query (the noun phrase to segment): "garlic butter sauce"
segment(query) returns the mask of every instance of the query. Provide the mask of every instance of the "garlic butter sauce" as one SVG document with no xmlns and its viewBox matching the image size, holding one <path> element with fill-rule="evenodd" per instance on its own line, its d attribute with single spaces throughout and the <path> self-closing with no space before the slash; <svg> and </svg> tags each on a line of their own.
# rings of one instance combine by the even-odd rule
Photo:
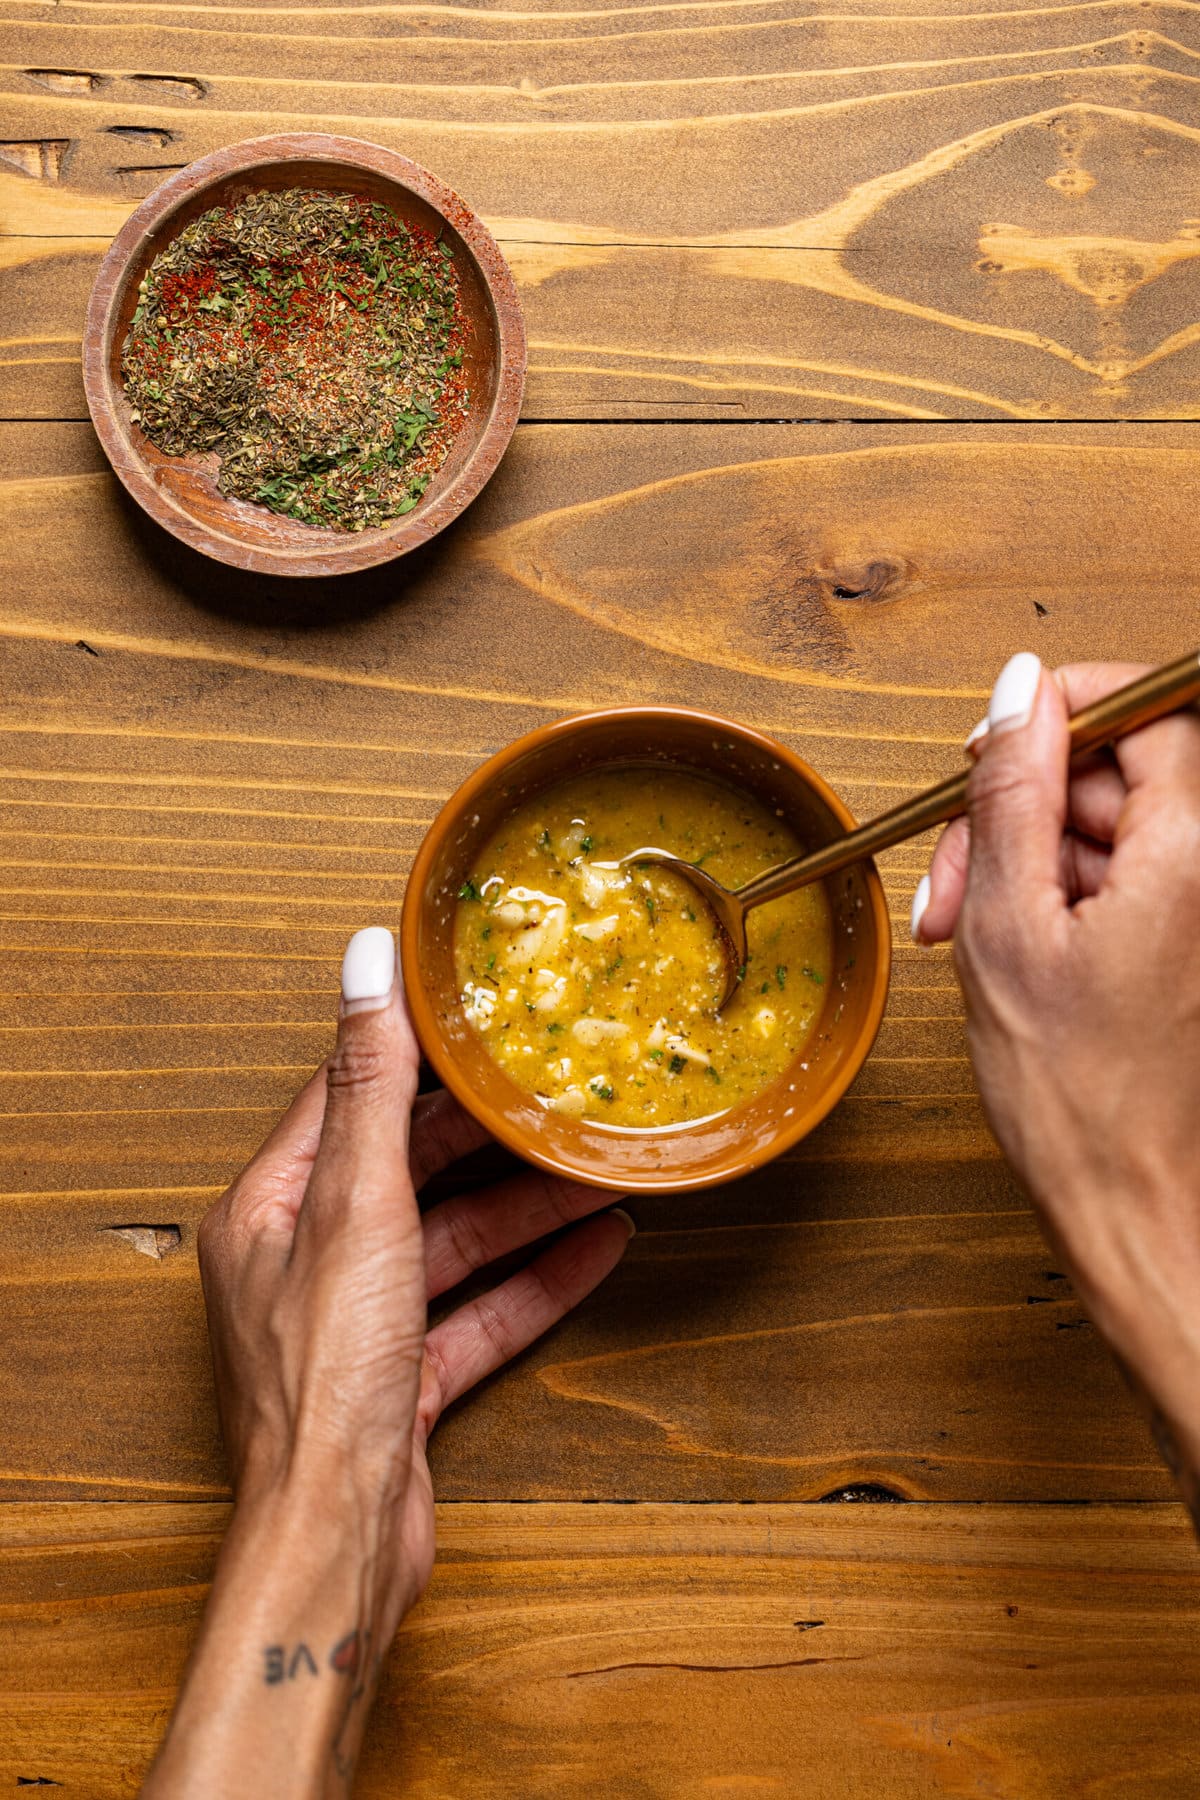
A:
<svg viewBox="0 0 1200 1800">
<path fill-rule="evenodd" d="M 513 1079 L 558 1112 L 627 1128 L 653 1128 L 713 1116 L 764 1089 L 800 1053 L 820 1016 L 830 980 L 833 930 L 825 890 L 818 883 L 756 909 L 749 917 L 749 960 L 739 992 L 719 1016 L 713 1010 L 723 980 L 723 955 L 710 914 L 687 884 L 657 867 L 620 868 L 620 859 L 642 845 L 655 845 L 698 863 L 731 889 L 802 849 L 793 832 L 761 802 L 702 774 L 659 766 L 622 767 L 574 777 L 520 804 L 484 846 L 457 899 L 454 960 L 461 1003 L 492 1055 Z"/>
</svg>

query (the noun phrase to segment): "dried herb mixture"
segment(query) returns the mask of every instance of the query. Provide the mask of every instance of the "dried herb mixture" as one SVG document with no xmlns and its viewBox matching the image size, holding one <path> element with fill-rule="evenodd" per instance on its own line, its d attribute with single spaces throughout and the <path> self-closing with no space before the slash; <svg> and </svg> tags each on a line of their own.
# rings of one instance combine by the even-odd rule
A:
<svg viewBox="0 0 1200 1800">
<path fill-rule="evenodd" d="M 215 453 L 220 491 L 315 526 L 353 531 L 376 527 L 412 510 L 445 458 L 468 406 L 462 350 L 466 326 L 450 247 L 364 196 L 301 189 L 258 192 L 197 217 L 154 260 L 144 278 L 123 353 L 122 372 L 132 414 L 148 437 L 168 455 Z"/>
</svg>

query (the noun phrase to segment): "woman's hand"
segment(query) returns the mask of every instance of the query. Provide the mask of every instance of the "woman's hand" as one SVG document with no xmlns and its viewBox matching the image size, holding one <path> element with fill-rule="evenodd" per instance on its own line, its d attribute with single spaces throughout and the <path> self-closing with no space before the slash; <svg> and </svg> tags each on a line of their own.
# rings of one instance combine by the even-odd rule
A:
<svg viewBox="0 0 1200 1800">
<path fill-rule="evenodd" d="M 429 1434 L 447 1405 L 534 1341 L 593 1289 L 621 1258 L 633 1225 L 612 1203 L 597 1191 L 531 1173 L 419 1214 L 416 1193 L 425 1181 L 486 1140 L 481 1128 L 444 1092 L 416 1100 L 418 1051 L 399 992 L 391 933 L 376 928 L 356 935 L 346 954 L 337 1048 L 200 1229 L 200 1254 L 220 1412 L 237 1500 L 198 1649 L 147 1796 L 344 1793 L 350 1780 L 375 1673 L 396 1625 L 427 1583 L 434 1553 L 433 1497 L 425 1452 Z M 493 1261 L 571 1223 L 569 1229 L 494 1290 L 461 1306 L 426 1335 L 426 1303 Z"/>
<path fill-rule="evenodd" d="M 1145 671 L 1132 666 L 1086 665 L 1045 673 L 1034 657 L 1013 658 L 997 682 L 970 783 L 968 816 L 946 829 L 914 903 L 913 936 L 926 944 L 951 937 L 966 1003 L 969 1047 L 988 1117 L 1004 1150 L 1024 1179 L 1091 1315 L 1157 1408 L 1160 1437 L 1200 1517 L 1200 962 L 1200 717 L 1190 711 L 1150 725 L 1068 772 L 1067 716 Z"/>
</svg>

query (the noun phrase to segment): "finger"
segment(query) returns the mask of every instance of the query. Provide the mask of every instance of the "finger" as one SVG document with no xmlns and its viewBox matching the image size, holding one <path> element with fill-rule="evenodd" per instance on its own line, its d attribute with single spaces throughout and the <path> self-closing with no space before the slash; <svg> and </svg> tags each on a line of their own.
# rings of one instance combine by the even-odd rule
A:
<svg viewBox="0 0 1200 1800">
<path fill-rule="evenodd" d="M 319 1144 L 326 1097 L 325 1069 L 322 1065 L 307 1082 L 213 1212 L 252 1231 L 276 1228 L 291 1235 Z"/>
<path fill-rule="evenodd" d="M 451 1199 L 431 1209 L 424 1218 L 428 1299 L 433 1299 L 492 1262 L 602 1208 L 612 1207 L 613 1195 L 591 1187 L 531 1171 L 474 1194 Z"/>
<path fill-rule="evenodd" d="M 1102 841 L 1110 841 L 1127 789 L 1113 752 L 1107 749 L 1073 762 L 1071 771 L 1070 822 L 1077 829 Z M 1147 672 L 1148 665 L 1131 663 L 1083 663 L 1067 665 L 1053 671 L 1053 677 L 1063 694 L 1071 717 Z M 964 747 L 970 757 L 977 760 L 989 731 L 989 719 L 986 714 L 969 734 Z"/>
<path fill-rule="evenodd" d="M 1113 752 L 1107 749 L 1077 760 L 1071 766 L 1068 812 L 1069 823 L 1076 829 L 1102 842 L 1111 841 L 1128 789 Z M 1065 698 L 1071 717 L 1145 672 L 1145 665 L 1120 663 L 1066 665 L 1052 673 Z M 990 724 L 986 715 L 967 738 L 965 747 L 971 758 L 978 759 Z"/>
<path fill-rule="evenodd" d="M 426 1342 L 428 1378 L 421 1393 L 429 1429 L 443 1410 L 470 1388 L 518 1355 L 575 1307 L 610 1273 L 622 1257 L 634 1227 L 628 1217 L 614 1208 L 576 1227 L 491 1293 L 465 1305 L 431 1331 Z"/>
<path fill-rule="evenodd" d="M 447 1090 L 440 1090 L 418 1098 L 413 1112 L 410 1153 L 410 1167 L 414 1185 L 418 1190 L 432 1177 L 490 1141 L 490 1134 Z"/>
<path fill-rule="evenodd" d="M 1103 750 L 1072 765 L 1068 782 L 1067 827 L 1090 842 L 1081 848 L 1064 839 L 1060 866 L 1063 885 L 1072 899 L 1096 891 L 1108 859 L 1099 855 L 1099 846 L 1111 844 L 1128 790 L 1110 751 Z M 953 936 L 965 891 L 970 852 L 970 821 L 964 817 L 949 824 L 938 841 L 927 876 L 919 883 L 912 902 L 911 929 L 914 941 L 923 947 L 947 941 Z M 975 737 L 973 748 L 978 746 L 982 737 Z"/>
<path fill-rule="evenodd" d="M 1111 847 L 1106 844 L 1101 844 L 1069 831 L 1063 839 L 1061 865 L 1063 883 L 1070 903 L 1091 897 L 1099 893 L 1108 875 L 1111 861 Z"/>
<path fill-rule="evenodd" d="M 946 828 L 935 850 L 929 873 L 918 887 L 913 901 L 912 932 L 915 943 L 927 947 L 952 939 L 964 895 L 969 849 L 969 822 L 961 818 Z M 1110 844 L 1068 829 L 1060 844 L 1060 877 L 1065 894 L 1071 903 L 1098 894 L 1108 873 L 1111 856 Z"/>
<path fill-rule="evenodd" d="M 948 940 L 953 935 L 965 890 L 970 852 L 970 822 L 964 817 L 952 821 L 941 834 L 928 873 L 917 887 L 912 906 L 911 929 L 914 942 L 927 946 Z"/>
<path fill-rule="evenodd" d="M 1194 706 L 1143 728 L 1116 742 L 1107 758 L 1124 786 L 1120 794 L 1111 784 L 1105 797 L 1089 796 L 1089 817 L 1072 817 L 1072 822 L 1089 837 L 1115 846 L 1104 873 L 1118 888 L 1127 881 L 1140 888 L 1146 868 L 1162 863 L 1177 869 L 1195 865 L 1196 832 L 1200 817 L 1200 716 Z M 1093 664 L 1073 666 L 1058 672 L 1074 711 L 1147 672 L 1147 664 Z"/>
<path fill-rule="evenodd" d="M 1130 792 L 1141 789 L 1152 795 L 1161 795 L 1168 806 L 1177 799 L 1194 807 L 1200 803 L 1200 716 L 1189 709 L 1140 728 L 1113 745 L 1117 761 Z"/>
<path fill-rule="evenodd" d="M 1054 677 L 1065 697 L 1070 715 L 1073 716 L 1122 687 L 1146 674 L 1151 666 L 1144 663 L 1114 661 L 1065 664 L 1054 671 Z"/>
<path fill-rule="evenodd" d="M 321 1138 L 300 1217 L 299 1231 L 308 1224 L 325 1229 L 334 1221 L 361 1214 L 360 1225 L 379 1206 L 391 1209 L 406 1200 L 415 1205 L 408 1163 L 410 1115 L 416 1092 L 419 1054 L 398 983 L 394 939 L 384 928 L 368 928 L 352 937 L 343 962 L 342 997 L 336 1045 L 326 1065 L 327 1094 Z"/>
<path fill-rule="evenodd" d="M 305 1161 L 312 1162 L 318 1146 L 325 1107 L 326 1086 L 324 1064 L 315 1071 L 298 1093 L 247 1166 L 247 1173 L 283 1170 L 289 1171 Z"/>
<path fill-rule="evenodd" d="M 1190 790 L 1200 789 L 1197 761 L 1200 756 L 1200 717 L 1191 707 L 1118 740 L 1113 747 L 1116 761 L 1127 786 L 1183 786 Z M 1133 663 L 1071 664 L 1055 672 L 1073 714 L 1147 673 L 1150 665 Z"/>
<path fill-rule="evenodd" d="M 989 708 L 989 729 L 968 782 L 967 801 L 971 828 L 969 869 L 963 907 L 1007 936 L 1015 929 L 1026 932 L 1039 921 L 1047 924 L 1066 907 L 1060 867 L 1060 845 L 1066 818 L 1068 750 L 1067 707 L 1061 687 L 1045 675 L 1035 655 L 1023 653 L 1009 660 L 997 681 Z"/>
<path fill-rule="evenodd" d="M 1119 662 L 1101 663 L 1065 664 L 1051 672 L 1067 703 L 1068 713 L 1072 717 L 1099 700 L 1148 672 L 1149 665 Z M 990 719 L 986 713 L 965 739 L 964 749 L 973 756 L 978 756 L 989 729 Z"/>
<path fill-rule="evenodd" d="M 1127 784 L 1111 751 L 1105 750 L 1082 759 L 1071 766 L 1068 791 L 1068 827 L 1099 843 L 1112 844 L 1119 818 L 1128 796 Z"/>
</svg>

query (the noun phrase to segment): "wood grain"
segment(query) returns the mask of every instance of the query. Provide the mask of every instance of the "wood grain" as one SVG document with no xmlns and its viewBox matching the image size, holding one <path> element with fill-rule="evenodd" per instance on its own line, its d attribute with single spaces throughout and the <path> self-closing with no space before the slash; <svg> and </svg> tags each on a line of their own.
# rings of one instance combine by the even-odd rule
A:
<svg viewBox="0 0 1200 1800">
<path fill-rule="evenodd" d="M 898 7 L 828 9 L 807 18 L 761 0 L 556 11 L 220 6 L 5 0 L 0 225 L 8 298 L 0 325 L 0 408 L 10 417 L 80 416 L 77 349 L 83 298 L 99 249 L 131 206 L 171 170 L 222 144 L 272 131 L 335 130 L 373 139 L 429 165 L 481 211 L 512 261 L 531 328 L 526 417 L 1185 418 L 1200 400 L 1200 317 L 1193 194 L 1200 160 L 1197 9 L 1181 0 L 1106 0 L 988 12 L 966 3 L 917 17 Z"/>
<path fill-rule="evenodd" d="M 395 923 L 411 854 L 441 800 L 490 749 L 557 713 L 624 699 L 694 702 L 759 723 L 798 747 L 864 816 L 952 769 L 1006 655 L 1170 657 L 1196 637 L 1200 602 L 1191 548 L 1200 482 L 1200 381 L 1200 9 L 1190 0 L 1081 0 L 1017 8 L 835 0 L 807 14 L 776 0 L 641 0 L 594 6 L 251 5 L 241 0 L 0 0 L 0 419 L 0 674 L 0 1711 L 0 1783 L 50 1781 L 95 1800 L 133 1795 L 165 1723 L 227 1516 L 195 1252 L 196 1223 L 329 1043 L 342 940 L 364 922 Z M 734 1189 L 635 1206 L 641 1230 L 621 1270 L 578 1315 L 445 1422 L 437 1440 L 439 1569 L 389 1662 L 358 1789 L 420 1800 L 688 1800 L 716 1796 L 1179 1796 L 1199 1791 L 1200 1564 L 1146 1431 L 990 1140 L 972 1086 L 950 960 L 907 946 L 906 912 L 928 845 L 883 859 L 899 939 L 885 1031 L 854 1092 L 794 1155 Z M 237 138 L 317 127 L 366 137 L 425 162 L 481 211 L 514 269 L 530 333 L 525 421 L 497 478 L 434 553 L 338 586 L 241 579 L 172 544 L 123 499 L 84 420 L 78 345 L 86 298 L 105 245 L 166 171 Z M 796 1506 L 865 1482 L 916 1504 Z"/>
<path fill-rule="evenodd" d="M 556 713 L 608 700 L 695 701 L 766 725 L 800 748 L 864 814 L 953 768 L 996 668 L 1012 650 L 1166 658 L 1195 614 L 1197 578 L 1184 551 L 1197 506 L 1200 458 L 1183 427 L 523 427 L 498 477 L 436 556 L 333 589 L 219 577 L 124 503 L 87 430 L 62 424 L 0 432 L 0 486 L 13 532 L 0 635 L 8 681 L 0 702 L 0 939 L 6 966 L 0 1002 L 0 1170 L 11 1250 L 2 1272 L 16 1329 L 0 1357 L 10 1495 L 204 1495 L 223 1491 L 194 1258 L 194 1224 L 328 1045 L 343 939 L 368 920 L 395 921 L 411 851 L 440 801 L 487 750 Z M 996 1159 L 974 1095 L 949 959 L 905 946 L 908 901 L 928 851 L 916 844 L 885 859 L 900 940 L 887 1024 L 854 1093 L 792 1159 L 726 1193 L 637 1208 L 644 1229 L 626 1266 L 590 1309 L 447 1424 L 437 1447 L 439 1490 L 446 1498 L 807 1499 L 858 1478 L 934 1499 L 1160 1498 L 1170 1491 L 1142 1426 Z M 180 1247 L 154 1258 L 108 1228 L 178 1225 Z"/>
<path fill-rule="evenodd" d="M 1000 1170 L 935 1166 L 847 1170 L 812 1162 L 783 1164 L 684 1215 L 670 1201 L 636 1203 L 641 1230 L 621 1270 L 579 1315 L 448 1420 L 435 1443 L 436 1490 L 445 1499 L 810 1499 L 865 1481 L 912 1499 L 1168 1497 L 1171 1486 L 1105 1352 Z M 194 1253 L 196 1225 L 214 1192 L 175 1184 L 150 1190 L 12 1194 L 4 1203 L 6 1249 L 0 1266 L 9 1330 L 0 1363 L 0 1407 L 6 1422 L 0 1495 L 199 1498 L 226 1492 Z"/>
<path fill-rule="evenodd" d="M 695 1795 L 992 1796 L 994 1800 L 1057 1800 L 1068 1792 L 1176 1800 L 1200 1783 L 1200 1566 L 1181 1508 L 723 1507 L 441 1507 L 438 1564 L 430 1594 L 406 1622 L 387 1664 L 355 1792 L 427 1800 L 555 1800 L 609 1794 L 657 1800 Z M 0 1510 L 0 1672 L 6 1728 L 0 1751 L 0 1781 L 54 1781 L 93 1800 L 132 1796 L 160 1733 L 198 1618 L 226 1510 L 212 1506 L 8 1506 Z"/>
</svg>

